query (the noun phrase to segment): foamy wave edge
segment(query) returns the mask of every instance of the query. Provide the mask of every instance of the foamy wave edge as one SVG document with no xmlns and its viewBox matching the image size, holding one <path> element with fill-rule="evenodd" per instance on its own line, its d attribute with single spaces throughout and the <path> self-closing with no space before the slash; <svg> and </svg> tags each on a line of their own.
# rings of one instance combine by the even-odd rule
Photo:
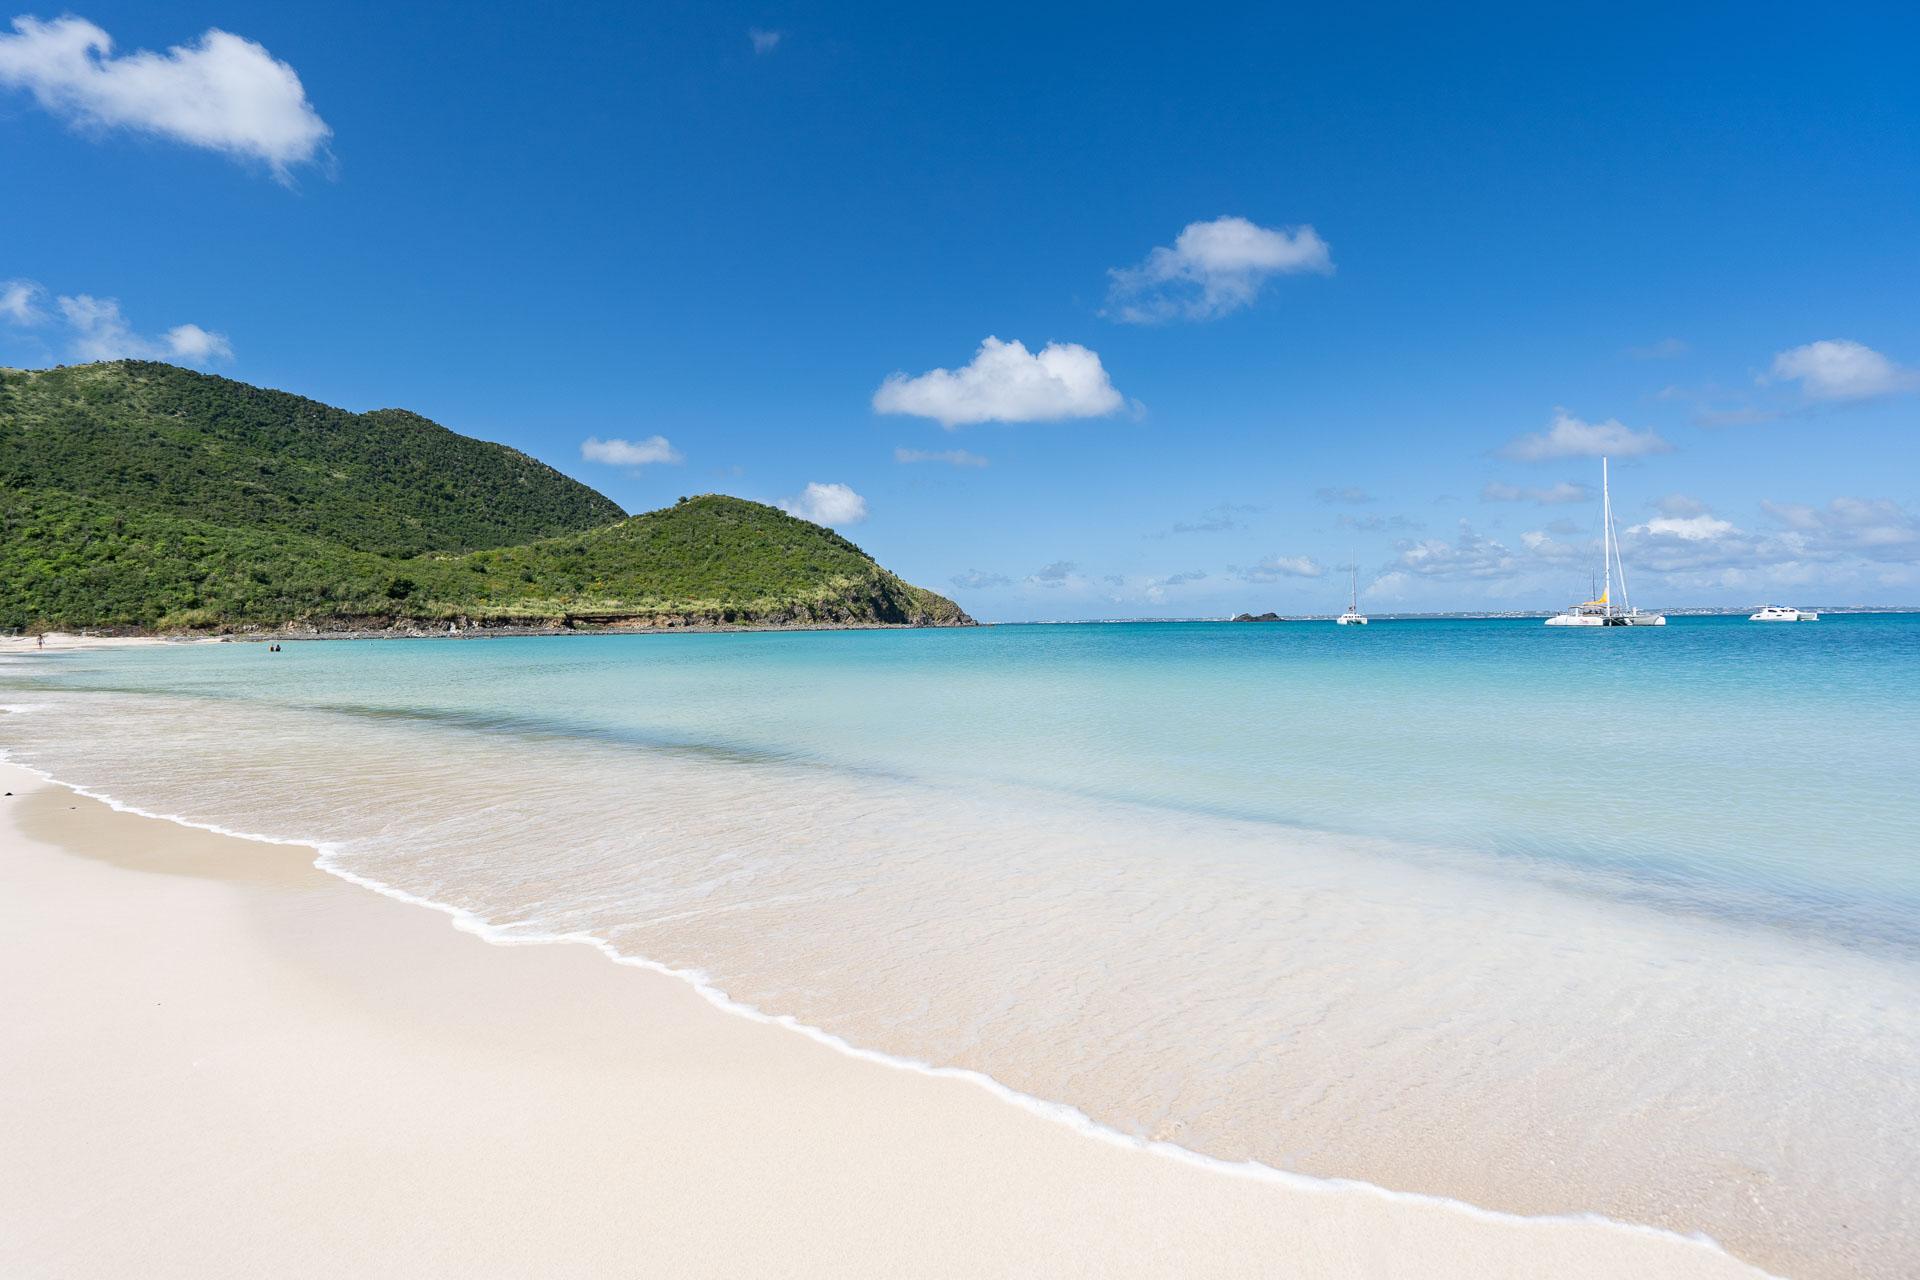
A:
<svg viewBox="0 0 1920 1280">
<path fill-rule="evenodd" d="M 323 840 L 271 836 L 144 809 L 13 758 L 8 750 L 0 747 L 0 761 L 121 812 L 267 845 L 302 847 L 315 851 L 314 868 L 388 898 L 448 915 L 455 928 L 496 946 L 579 944 L 593 948 L 614 963 L 646 970 L 685 982 L 718 1011 L 799 1034 L 848 1057 L 924 1076 L 962 1081 L 982 1089 L 1000 1101 L 1067 1128 L 1086 1138 L 1226 1176 L 1262 1181 L 1315 1195 L 1360 1194 L 1399 1204 L 1431 1206 L 1479 1220 L 1522 1229 L 1574 1225 L 1596 1226 L 1672 1242 L 1729 1258 L 1772 1280 L 1788 1280 L 1735 1256 L 1704 1232 L 1684 1233 L 1591 1213 L 1527 1215 L 1495 1210 L 1445 1196 L 1397 1190 L 1356 1179 L 1320 1178 L 1279 1169 L 1256 1161 L 1228 1161 L 1164 1141 L 1140 1138 L 1105 1126 L 1070 1105 L 1022 1093 L 979 1071 L 938 1065 L 858 1046 L 839 1036 L 786 1015 L 772 1014 L 728 996 L 701 970 L 674 968 L 643 957 L 627 955 L 593 934 L 515 932 L 515 926 L 495 924 L 466 909 L 425 898 L 346 869 L 333 861 L 338 846 Z M 29 706 L 0 704 L 0 713 L 29 711 Z"/>
</svg>

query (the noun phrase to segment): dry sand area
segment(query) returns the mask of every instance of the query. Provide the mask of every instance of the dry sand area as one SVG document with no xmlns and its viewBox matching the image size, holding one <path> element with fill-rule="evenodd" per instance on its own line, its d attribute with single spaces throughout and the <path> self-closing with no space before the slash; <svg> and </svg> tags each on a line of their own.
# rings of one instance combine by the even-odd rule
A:
<svg viewBox="0 0 1920 1280">
<path fill-rule="evenodd" d="M 0 764 L 0 986 L 0 1273 L 10 1277 L 313 1276 L 925 1276 L 1752 1277 L 1760 1274 L 1702 1243 L 1594 1222 L 1510 1219 L 1364 1188 L 1249 1176 L 1099 1138 L 1000 1098 L 979 1084 L 859 1059 L 791 1030 L 723 1012 L 687 984 L 571 945 L 497 947 L 451 927 L 446 916 L 385 898 L 312 869 L 302 850 L 239 840 L 125 813 Z"/>
</svg>

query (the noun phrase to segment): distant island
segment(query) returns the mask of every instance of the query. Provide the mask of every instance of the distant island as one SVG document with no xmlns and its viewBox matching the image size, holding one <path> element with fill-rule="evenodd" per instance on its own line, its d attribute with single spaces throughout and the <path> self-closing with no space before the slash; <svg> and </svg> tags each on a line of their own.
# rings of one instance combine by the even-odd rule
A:
<svg viewBox="0 0 1920 1280">
<path fill-rule="evenodd" d="M 463 436 L 404 409 L 353 413 L 293 395 L 158 363 L 117 361 L 36 371 L 0 369 L 0 630 L 89 629 L 145 633 L 356 632 L 971 625 L 955 602 L 898 578 L 841 535 L 766 505 L 719 494 L 683 498 L 674 506 L 628 518 L 614 501 L 517 450 Z"/>
</svg>

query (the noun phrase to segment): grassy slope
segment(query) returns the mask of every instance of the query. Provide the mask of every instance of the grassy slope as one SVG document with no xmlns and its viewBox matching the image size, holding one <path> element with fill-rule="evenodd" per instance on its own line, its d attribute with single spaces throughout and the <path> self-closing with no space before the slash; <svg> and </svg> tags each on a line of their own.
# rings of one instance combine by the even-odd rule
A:
<svg viewBox="0 0 1920 1280">
<path fill-rule="evenodd" d="M 465 437 L 399 409 L 354 414 L 288 394 L 155 363 L 123 361 L 40 371 L 0 371 L 0 490 L 59 493 L 107 503 L 126 512 L 155 512 L 236 528 L 312 535 L 357 550 L 403 555 L 507 545 L 608 524 L 625 514 L 606 497 L 515 450 Z"/>
<path fill-rule="evenodd" d="M 900 581 L 839 535 L 760 504 L 712 494 L 625 521 L 611 501 L 512 450 L 464 438 L 398 410 L 356 416 L 294 397 L 158 365 L 124 363 L 24 374 L 0 371 L 0 628 L 97 627 L 176 629 L 309 623 L 324 626 L 446 621 L 663 624 L 950 623 L 967 620 L 953 602 Z"/>
<path fill-rule="evenodd" d="M 419 560 L 421 596 L 484 612 L 539 614 L 561 609 L 576 615 L 679 615 L 702 621 L 731 621 L 951 623 L 965 618 L 953 601 L 905 583 L 840 535 L 765 505 L 722 495 L 705 495 L 589 533 L 552 539 L 524 546 Z"/>
</svg>

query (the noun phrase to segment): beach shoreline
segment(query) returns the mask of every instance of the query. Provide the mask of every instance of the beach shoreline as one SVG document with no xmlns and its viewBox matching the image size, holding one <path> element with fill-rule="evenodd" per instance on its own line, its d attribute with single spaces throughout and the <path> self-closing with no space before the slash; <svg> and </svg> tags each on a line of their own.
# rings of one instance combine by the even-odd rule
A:
<svg viewBox="0 0 1920 1280">
<path fill-rule="evenodd" d="M 295 623 L 220 631 L 158 631 L 111 629 L 78 632 L 56 631 L 0 636 L 0 653 L 158 645 L 300 641 L 545 638 L 579 636 L 934 630 L 994 625 L 971 620 L 964 623 L 816 622 L 738 624 L 673 619 L 556 625 L 474 622 L 448 630 L 445 620 L 396 623 L 388 627 L 321 627 Z"/>
<path fill-rule="evenodd" d="M 8 969 L 5 1015 L 27 1049 L 4 1067 L 14 1153 L 7 1162 L 0 1264 L 24 1275 L 199 1274 L 214 1270 L 415 1275 L 533 1267 L 590 1275 L 646 1256 L 661 1274 L 1181 1274 L 1729 1276 L 1762 1275 L 1701 1241 L 1600 1220 L 1518 1218 L 1360 1185 L 1239 1173 L 1118 1139 L 1104 1142 L 956 1077 L 904 1070 L 758 1019 L 726 1016 L 688 983 L 570 946 L 492 946 L 309 866 L 306 849 L 269 846 L 118 810 L 2 763 Z"/>
</svg>

